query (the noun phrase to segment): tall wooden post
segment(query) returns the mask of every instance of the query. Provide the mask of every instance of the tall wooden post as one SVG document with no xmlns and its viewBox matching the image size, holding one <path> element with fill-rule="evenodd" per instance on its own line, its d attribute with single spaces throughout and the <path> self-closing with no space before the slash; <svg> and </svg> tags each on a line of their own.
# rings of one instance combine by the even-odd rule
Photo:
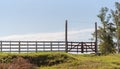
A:
<svg viewBox="0 0 120 69">
<path fill-rule="evenodd" d="M 66 19 L 65 24 L 65 42 L 66 54 L 68 51 L 68 42 L 67 33 L 68 35 L 67 30 L 67 24 L 68 26 L 67 21 Z"/>
<path fill-rule="evenodd" d="M 97 45 L 98 47 L 97 42 L 97 32 L 98 34 L 97 29 L 97 22 L 95 22 L 95 51 L 96 55 L 98 52 L 98 48 Z"/>
</svg>

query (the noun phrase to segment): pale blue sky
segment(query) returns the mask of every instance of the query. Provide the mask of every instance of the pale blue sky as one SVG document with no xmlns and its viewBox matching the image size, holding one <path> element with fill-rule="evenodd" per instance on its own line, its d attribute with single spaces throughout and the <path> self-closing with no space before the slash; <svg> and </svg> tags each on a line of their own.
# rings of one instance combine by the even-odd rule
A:
<svg viewBox="0 0 120 69">
<path fill-rule="evenodd" d="M 98 14 L 101 7 L 108 7 L 113 8 L 114 6 L 114 2 L 120 2 L 120 0 L 0 0 L 0 36 L 4 36 L 24 34 L 44 33 L 57 32 L 63 32 L 64 30 L 64 21 L 67 19 L 69 22 L 69 30 L 76 30 L 94 28 L 94 22 L 99 22 L 98 17 L 97 19 L 97 14 Z"/>
</svg>

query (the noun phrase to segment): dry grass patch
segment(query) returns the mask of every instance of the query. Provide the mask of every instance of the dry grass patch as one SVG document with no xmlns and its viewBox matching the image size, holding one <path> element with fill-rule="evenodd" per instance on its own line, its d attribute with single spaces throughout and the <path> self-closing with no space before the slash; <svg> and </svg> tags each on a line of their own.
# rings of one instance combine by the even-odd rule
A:
<svg viewBox="0 0 120 69">
<path fill-rule="evenodd" d="M 0 69 L 35 69 L 35 66 L 29 62 L 29 61 L 21 57 L 17 57 L 19 58 L 14 59 L 12 63 L 0 63 Z"/>
</svg>

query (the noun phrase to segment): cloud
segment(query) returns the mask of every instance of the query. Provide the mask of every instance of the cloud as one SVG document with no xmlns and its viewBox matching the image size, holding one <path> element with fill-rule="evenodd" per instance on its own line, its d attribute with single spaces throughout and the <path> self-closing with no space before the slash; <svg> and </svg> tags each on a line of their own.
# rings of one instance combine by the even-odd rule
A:
<svg viewBox="0 0 120 69">
<path fill-rule="evenodd" d="M 29 41 L 27 40 L 31 41 L 34 40 L 34 41 L 38 40 L 36 41 L 48 41 L 53 40 L 51 41 L 58 40 L 64 40 L 65 36 L 64 32 L 54 32 L 52 33 L 43 33 L 29 34 L 13 35 L 5 36 L 0 37 L 1 40 L 12 40 L 10 41 L 14 40 L 18 40 L 23 41 L 21 40 Z M 91 38 L 91 33 L 95 30 L 93 29 L 84 29 L 82 30 L 73 30 L 68 32 L 68 39 L 71 41 L 73 41 L 78 40 L 76 41 L 85 40 Z"/>
<path fill-rule="evenodd" d="M 69 36 L 68 37 L 70 41 L 88 41 L 91 37 L 92 39 L 92 35 L 91 35 L 94 31 L 94 29 L 92 28 L 88 29 L 84 29 L 75 31 L 71 31 L 69 32 Z"/>
</svg>

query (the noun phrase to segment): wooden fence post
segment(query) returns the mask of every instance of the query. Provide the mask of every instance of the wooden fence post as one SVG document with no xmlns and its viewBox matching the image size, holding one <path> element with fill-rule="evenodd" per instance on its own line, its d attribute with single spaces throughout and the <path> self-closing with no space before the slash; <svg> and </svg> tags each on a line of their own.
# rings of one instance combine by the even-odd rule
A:
<svg viewBox="0 0 120 69">
<path fill-rule="evenodd" d="M 36 54 L 37 52 L 37 40 L 36 42 Z"/>
<path fill-rule="evenodd" d="M 84 53 L 83 41 L 82 43 L 81 41 L 81 53 Z"/>
<path fill-rule="evenodd" d="M 71 48 L 72 50 L 73 43 L 72 41 L 71 44 Z M 69 51 L 70 51 L 70 50 L 69 49 Z"/>
<path fill-rule="evenodd" d="M 45 42 L 43 42 L 43 52 L 45 52 Z"/>
<path fill-rule="evenodd" d="M 78 49 L 79 49 L 77 45 L 77 55 L 78 53 Z"/>
<path fill-rule="evenodd" d="M 11 40 L 10 42 L 10 54 L 11 52 Z"/>
<path fill-rule="evenodd" d="M 27 54 L 29 49 L 28 44 L 28 40 L 27 42 Z"/>
<path fill-rule="evenodd" d="M 52 42 L 50 42 L 51 50 L 52 53 Z"/>
<path fill-rule="evenodd" d="M 95 51 L 96 55 L 98 52 L 97 41 L 97 22 L 95 22 Z"/>
<path fill-rule="evenodd" d="M 59 50 L 59 41 L 58 43 L 58 52 Z"/>
<path fill-rule="evenodd" d="M 1 53 L 2 51 L 2 40 L 1 42 Z"/>
<path fill-rule="evenodd" d="M 66 50 L 65 48 L 67 54 L 68 50 L 68 40 L 67 35 L 68 37 L 67 33 L 68 35 L 67 30 L 67 24 L 68 26 L 67 21 L 66 19 L 65 24 L 65 46 Z"/>
<path fill-rule="evenodd" d="M 20 52 L 20 40 L 19 42 L 19 54 Z"/>
</svg>

